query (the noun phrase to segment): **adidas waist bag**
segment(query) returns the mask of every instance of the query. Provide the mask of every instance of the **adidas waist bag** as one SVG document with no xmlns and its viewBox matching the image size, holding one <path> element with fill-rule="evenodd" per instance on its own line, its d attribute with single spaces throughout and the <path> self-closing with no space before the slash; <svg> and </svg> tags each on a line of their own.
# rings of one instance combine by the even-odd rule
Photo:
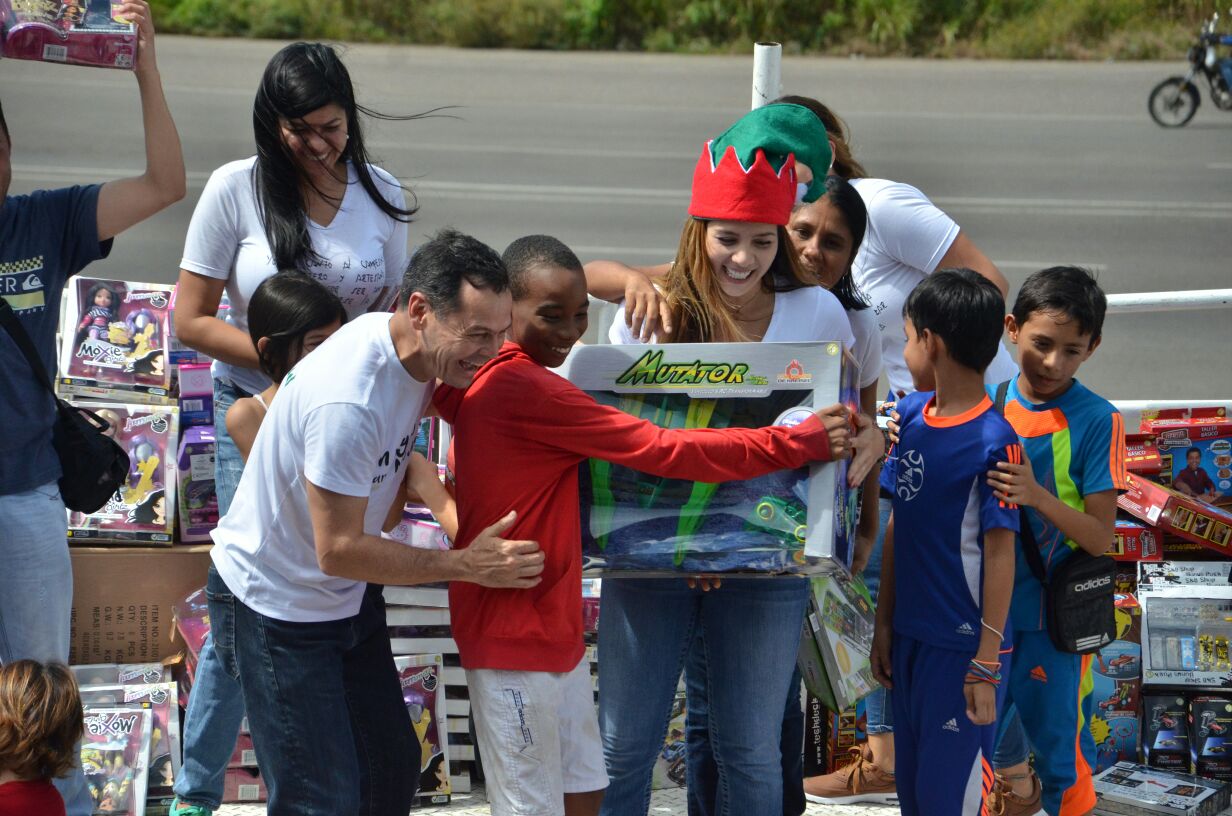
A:
<svg viewBox="0 0 1232 816">
<path fill-rule="evenodd" d="M 1061 652 L 1079 654 L 1093 653 L 1114 640 L 1116 636 L 1114 597 L 1116 561 L 1107 556 L 1096 557 L 1080 549 L 1074 552 L 1054 570 L 1050 580 L 1045 584 L 1046 610 L 1048 629 L 1053 644 Z"/>
</svg>

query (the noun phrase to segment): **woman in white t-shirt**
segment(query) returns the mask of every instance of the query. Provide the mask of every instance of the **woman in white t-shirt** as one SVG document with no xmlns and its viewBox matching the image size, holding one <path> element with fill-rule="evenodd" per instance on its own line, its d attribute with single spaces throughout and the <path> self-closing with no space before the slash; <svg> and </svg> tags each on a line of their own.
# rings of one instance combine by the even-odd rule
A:
<svg viewBox="0 0 1232 816">
<path fill-rule="evenodd" d="M 261 370 L 247 324 L 247 303 L 261 282 L 281 270 L 300 270 L 321 282 L 341 300 L 349 319 L 365 312 L 388 309 L 407 263 L 408 224 L 416 208 L 407 206 L 403 189 L 394 177 L 369 162 L 359 114 L 381 116 L 357 104 L 348 71 L 332 47 L 318 43 L 294 43 L 278 51 L 266 67 L 253 106 L 256 156 L 223 165 L 210 176 L 190 222 L 178 283 L 174 326 L 181 342 L 214 358 L 215 472 L 220 515 L 227 513 L 243 468 L 243 460 L 227 432 L 224 417 L 234 401 L 263 392 L 272 382 Z M 203 816 L 218 807 L 223 790 L 223 776 L 244 711 L 238 684 L 219 665 L 209 640 L 201 655 L 185 730 L 185 758 L 172 811 L 177 816 Z M 231 304 L 224 318 L 216 317 L 224 290 Z"/>
</svg>

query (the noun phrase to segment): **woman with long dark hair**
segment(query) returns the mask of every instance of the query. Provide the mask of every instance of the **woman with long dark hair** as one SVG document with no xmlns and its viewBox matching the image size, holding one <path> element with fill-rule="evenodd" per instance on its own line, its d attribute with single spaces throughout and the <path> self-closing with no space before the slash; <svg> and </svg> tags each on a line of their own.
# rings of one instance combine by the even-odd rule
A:
<svg viewBox="0 0 1232 816">
<path fill-rule="evenodd" d="M 178 282 L 175 327 L 181 342 L 213 358 L 217 496 L 221 515 L 228 511 L 243 468 L 242 457 L 226 431 L 225 414 L 236 400 L 264 392 L 273 382 L 260 369 L 258 353 L 248 332 L 248 301 L 262 281 L 281 270 L 298 270 L 320 281 L 341 301 L 348 318 L 389 307 L 407 262 L 408 224 L 417 209 L 395 177 L 371 163 L 365 145 L 362 118 L 415 119 L 381 115 L 357 103 L 349 73 L 333 47 L 301 41 L 282 48 L 267 64 L 254 102 L 253 121 L 256 155 L 220 166 L 207 182 L 190 223 Z M 238 682 L 221 667 L 208 640 L 200 657 L 185 733 L 185 757 L 172 811 L 175 816 L 204 816 L 219 806 L 225 770 L 243 714 Z M 216 316 L 224 290 L 231 304 L 223 317 Z"/>
</svg>

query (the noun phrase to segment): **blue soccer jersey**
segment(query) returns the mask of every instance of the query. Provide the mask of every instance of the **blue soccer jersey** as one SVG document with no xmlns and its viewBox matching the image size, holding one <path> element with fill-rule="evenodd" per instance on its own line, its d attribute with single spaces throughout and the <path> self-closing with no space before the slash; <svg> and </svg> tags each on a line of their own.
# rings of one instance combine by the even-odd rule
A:
<svg viewBox="0 0 1232 816">
<path fill-rule="evenodd" d="M 1046 403 L 1032 404 L 1019 394 L 1016 377 L 1011 383 L 1006 396 L 1005 416 L 1020 438 L 1037 482 L 1067 505 L 1081 511 L 1085 510 L 1085 497 L 1097 492 L 1128 489 L 1123 418 L 1110 403 L 1076 381 L 1060 396 Z M 1019 547 L 1016 564 L 1015 585 L 1010 615 L 1015 632 L 1044 629 L 1043 587 L 1035 577 Z M 1044 563 L 1050 572 L 1079 546 L 1035 510 L 1028 508 L 1027 513 Z M 996 386 L 989 386 L 989 392 L 995 394 Z"/>
<path fill-rule="evenodd" d="M 894 533 L 895 610 L 893 623 L 895 632 L 941 648 L 975 652 L 981 635 L 984 531 L 997 528 L 1019 530 L 1019 507 L 999 500 L 987 483 L 987 474 L 1000 461 L 1021 462 L 1022 451 L 1015 430 L 995 411 L 989 398 L 958 417 L 932 417 L 933 392 L 909 394 L 899 402 L 900 441 L 891 451 L 881 475 L 881 487 L 893 497 Z"/>
</svg>

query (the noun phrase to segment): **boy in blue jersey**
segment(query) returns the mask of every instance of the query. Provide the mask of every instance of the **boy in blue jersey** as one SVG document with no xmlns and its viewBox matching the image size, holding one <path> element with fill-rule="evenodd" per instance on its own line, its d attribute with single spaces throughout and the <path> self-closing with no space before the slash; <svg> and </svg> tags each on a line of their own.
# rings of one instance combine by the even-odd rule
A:
<svg viewBox="0 0 1232 816">
<path fill-rule="evenodd" d="M 1080 547 L 1093 555 L 1103 555 L 1113 541 L 1117 493 L 1127 487 L 1123 419 L 1113 406 L 1074 379 L 1074 374 L 1099 345 L 1107 298 L 1088 271 L 1063 265 L 1043 270 L 1027 278 L 1005 323 L 1011 341 L 1017 345 L 1021 373 L 1008 387 L 1004 414 L 1021 439 L 1026 455 L 1021 463 L 1000 465 L 989 473 L 989 483 L 1002 499 L 1024 506 L 1048 573 Z M 1088 813 L 1097 803 L 1091 776 L 1097 752 L 1090 732 L 1092 656 L 1058 652 L 1047 633 L 1043 587 L 1018 552 L 1011 612 L 1014 653 L 1013 669 L 1007 677 L 1007 701 L 995 763 L 1000 778 L 997 792 L 1006 816 L 1023 816 L 1044 810 L 1051 816 L 1075 816 Z M 1027 766 L 1028 740 L 1035 750 L 1037 778 Z"/>
<path fill-rule="evenodd" d="M 905 303 L 906 361 L 917 391 L 899 401 L 900 436 L 882 472 L 881 486 L 893 499 L 893 511 L 885 538 L 872 667 L 879 681 L 893 692 L 897 789 L 903 816 L 960 816 L 981 813 L 994 782 L 991 763 L 1001 698 L 1001 677 L 1009 671 L 1004 633 L 1014 575 L 1014 539 L 1020 519 L 1017 505 L 995 495 L 985 474 L 1003 461 L 1020 462 L 1022 449 L 1012 428 L 994 409 L 983 385 L 983 371 L 997 354 L 1005 303 L 993 284 L 968 269 L 936 271 L 912 292 Z"/>
</svg>

